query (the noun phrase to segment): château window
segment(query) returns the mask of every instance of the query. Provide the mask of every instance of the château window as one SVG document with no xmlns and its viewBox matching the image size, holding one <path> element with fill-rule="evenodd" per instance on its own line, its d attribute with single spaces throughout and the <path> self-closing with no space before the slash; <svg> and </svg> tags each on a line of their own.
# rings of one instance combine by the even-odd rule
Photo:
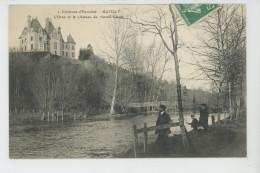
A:
<svg viewBox="0 0 260 173">
<path fill-rule="evenodd" d="M 23 52 L 23 46 L 21 49 L 21 52 Z"/>
<path fill-rule="evenodd" d="M 25 37 L 25 44 L 27 40 Z"/>
<path fill-rule="evenodd" d="M 26 47 L 25 45 L 24 51 L 26 52 Z"/>
<path fill-rule="evenodd" d="M 23 45 L 23 38 L 21 41 Z"/>
<path fill-rule="evenodd" d="M 72 57 L 74 58 L 74 53 L 72 53 Z"/>
<path fill-rule="evenodd" d="M 42 37 L 39 37 L 39 41 L 42 41 Z"/>
<path fill-rule="evenodd" d="M 68 57 L 68 52 L 66 52 L 66 57 Z"/>
<path fill-rule="evenodd" d="M 62 55 L 64 56 L 64 51 L 62 51 Z"/>
<path fill-rule="evenodd" d="M 72 46 L 72 50 L 74 50 L 74 46 Z"/>
<path fill-rule="evenodd" d="M 33 50 L 33 44 L 31 44 L 31 50 Z"/>
<path fill-rule="evenodd" d="M 31 41 L 33 41 L 33 36 L 31 36 Z"/>
</svg>

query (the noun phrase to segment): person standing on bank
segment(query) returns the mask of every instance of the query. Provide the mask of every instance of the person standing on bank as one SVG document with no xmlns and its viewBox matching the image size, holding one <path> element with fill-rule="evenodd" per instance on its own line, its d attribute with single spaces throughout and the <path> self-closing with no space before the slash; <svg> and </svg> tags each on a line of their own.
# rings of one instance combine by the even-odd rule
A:
<svg viewBox="0 0 260 173">
<path fill-rule="evenodd" d="M 209 110 L 207 105 L 205 104 L 201 104 L 200 110 L 200 114 L 199 123 L 203 128 L 205 132 L 207 132 L 208 126 L 208 122 Z"/>
<path fill-rule="evenodd" d="M 166 113 L 166 106 L 164 105 L 160 105 L 159 110 L 159 115 L 156 122 L 156 126 L 162 125 L 163 124 L 167 124 L 171 122 L 172 122 L 172 121 L 168 113 Z M 167 141 L 168 135 L 170 132 L 171 134 L 170 128 L 166 128 L 162 129 L 158 129 L 154 132 L 157 134 L 158 134 L 156 141 L 157 144 L 160 145 L 165 145 Z"/>
<path fill-rule="evenodd" d="M 196 131 L 199 125 L 199 121 L 193 116 L 195 115 L 191 115 L 192 122 L 190 123 L 185 122 L 190 125 L 192 126 L 190 127 L 194 128 L 192 129 Z"/>
</svg>

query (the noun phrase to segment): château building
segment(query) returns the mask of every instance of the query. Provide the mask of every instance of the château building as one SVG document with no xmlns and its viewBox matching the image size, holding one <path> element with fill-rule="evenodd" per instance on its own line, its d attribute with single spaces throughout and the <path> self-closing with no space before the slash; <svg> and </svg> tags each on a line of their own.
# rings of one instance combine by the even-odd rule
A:
<svg viewBox="0 0 260 173">
<path fill-rule="evenodd" d="M 67 41 L 65 42 L 62 35 L 60 26 L 56 29 L 52 23 L 51 19 L 50 18 L 46 18 L 45 23 L 45 28 L 42 27 L 37 18 L 32 18 L 29 14 L 27 17 L 27 25 L 23 30 L 19 38 L 20 40 L 20 51 L 23 52 L 49 52 L 56 55 L 73 58 L 75 59 L 75 46 L 76 44 L 72 36 L 70 35 L 67 36 Z"/>
</svg>

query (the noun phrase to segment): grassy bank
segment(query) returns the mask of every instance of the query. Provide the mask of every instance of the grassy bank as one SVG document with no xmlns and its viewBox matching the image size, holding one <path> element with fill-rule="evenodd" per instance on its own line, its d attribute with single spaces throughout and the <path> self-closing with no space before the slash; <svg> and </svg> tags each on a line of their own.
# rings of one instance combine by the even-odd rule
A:
<svg viewBox="0 0 260 173">
<path fill-rule="evenodd" d="M 246 144 L 246 125 L 245 121 L 240 121 L 235 121 L 231 122 L 226 125 L 222 122 L 221 126 L 217 127 L 210 127 L 207 133 L 200 131 L 191 131 L 187 133 L 187 135 L 189 146 L 189 153 L 185 155 L 184 149 L 182 143 L 181 135 L 176 135 L 169 137 L 166 147 L 160 147 L 155 144 L 155 142 L 147 146 L 147 152 L 145 155 L 143 152 L 143 146 L 139 145 L 139 158 L 168 158 L 191 157 L 247 157 Z M 132 148 L 124 153 L 119 154 L 114 156 L 120 158 L 134 158 L 134 153 Z M 139 141 L 141 145 L 142 141 Z"/>
</svg>

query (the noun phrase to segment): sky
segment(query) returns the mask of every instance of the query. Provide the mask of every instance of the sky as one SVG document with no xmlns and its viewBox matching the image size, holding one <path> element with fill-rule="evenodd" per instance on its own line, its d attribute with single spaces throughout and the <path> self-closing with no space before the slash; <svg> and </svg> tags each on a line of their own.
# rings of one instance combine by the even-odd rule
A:
<svg viewBox="0 0 260 173">
<path fill-rule="evenodd" d="M 42 5 L 35 6 L 31 5 L 11 5 L 9 8 L 9 47 L 19 47 L 19 37 L 23 29 L 27 24 L 27 16 L 29 15 L 38 19 L 43 28 L 45 28 L 45 18 L 49 17 L 56 28 L 60 26 L 63 37 L 65 41 L 68 34 L 71 34 L 76 43 L 76 57 L 78 57 L 79 48 L 86 48 L 90 43 L 94 49 L 94 53 L 102 58 L 106 59 L 106 58 L 101 50 L 104 46 L 104 40 L 102 39 L 102 35 L 106 35 L 108 25 L 111 20 L 107 18 L 101 18 L 101 16 L 117 15 L 121 16 L 122 9 L 128 8 L 131 11 L 138 11 L 148 9 L 152 7 L 148 5 L 129 5 L 125 6 L 121 5 L 54 5 L 50 6 Z M 208 81 L 196 80 L 190 79 L 193 77 L 199 75 L 198 70 L 193 66 L 187 63 L 193 63 L 192 55 L 184 49 L 178 49 L 178 55 L 181 60 L 180 64 L 181 84 L 187 86 L 188 89 L 196 89 L 200 88 L 205 90 L 209 90 Z M 197 44 L 197 39 L 195 35 L 199 33 L 197 31 L 194 27 L 180 26 L 178 30 L 179 39 L 183 42 L 191 44 Z M 175 80 L 174 61 L 172 60 L 167 64 L 167 68 L 173 70 L 165 72 L 164 79 L 167 80 Z M 153 36 L 150 34 L 145 34 L 142 39 L 148 45 L 153 40 Z M 85 18 L 90 15 L 92 18 Z M 93 18 L 94 15 L 98 18 Z"/>
</svg>

